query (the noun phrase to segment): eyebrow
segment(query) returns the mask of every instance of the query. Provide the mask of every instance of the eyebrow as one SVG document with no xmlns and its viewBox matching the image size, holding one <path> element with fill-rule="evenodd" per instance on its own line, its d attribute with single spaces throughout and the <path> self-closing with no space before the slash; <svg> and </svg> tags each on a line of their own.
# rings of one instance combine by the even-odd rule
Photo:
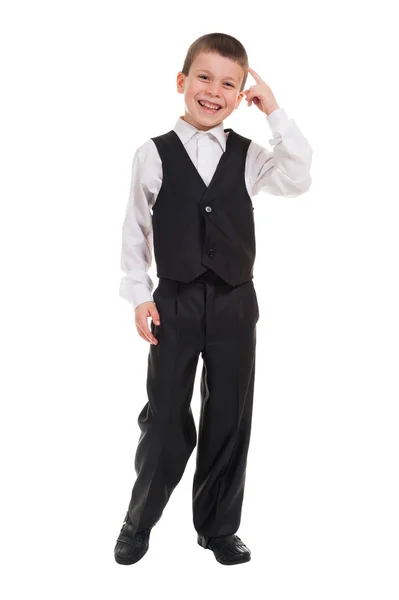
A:
<svg viewBox="0 0 399 600">
<path fill-rule="evenodd" d="M 196 72 L 197 73 L 203 71 L 212 74 L 212 72 L 206 69 L 202 68 L 203 69 L 199 68 L 201 69 L 197 69 Z M 227 79 L 231 80 L 235 82 L 237 81 L 236 79 L 230 76 L 225 76 L 227 77 L 223 77 L 223 79 Z"/>
</svg>

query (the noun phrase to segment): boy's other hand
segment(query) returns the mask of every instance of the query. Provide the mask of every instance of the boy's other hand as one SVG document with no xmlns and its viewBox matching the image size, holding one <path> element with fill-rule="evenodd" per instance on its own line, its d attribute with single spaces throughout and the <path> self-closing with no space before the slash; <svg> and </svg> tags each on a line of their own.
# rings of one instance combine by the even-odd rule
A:
<svg viewBox="0 0 399 600">
<path fill-rule="evenodd" d="M 153 336 L 151 331 L 148 326 L 148 317 L 151 317 L 156 326 L 160 324 L 160 317 L 155 302 L 151 301 L 147 301 L 138 305 L 135 310 L 135 322 L 137 330 L 140 336 L 145 340 L 155 345 L 158 344 L 158 340 Z"/>
<path fill-rule="evenodd" d="M 271 89 L 253 69 L 248 67 L 248 71 L 256 81 L 256 85 L 252 86 L 243 92 L 245 93 L 248 106 L 249 108 L 252 103 L 262 112 L 268 115 L 279 107 L 275 97 Z"/>
</svg>

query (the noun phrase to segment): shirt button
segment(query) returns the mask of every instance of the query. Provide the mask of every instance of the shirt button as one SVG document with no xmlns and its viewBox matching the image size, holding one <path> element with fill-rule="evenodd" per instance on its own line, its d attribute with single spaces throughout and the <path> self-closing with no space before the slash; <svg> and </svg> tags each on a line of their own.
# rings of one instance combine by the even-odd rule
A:
<svg viewBox="0 0 399 600">
<path fill-rule="evenodd" d="M 205 208 L 206 212 L 211 212 L 212 210 L 213 209 L 209 206 L 206 206 Z"/>
<path fill-rule="evenodd" d="M 209 248 L 208 251 L 208 255 L 209 257 L 213 257 L 215 254 L 215 252 L 213 248 Z"/>
</svg>

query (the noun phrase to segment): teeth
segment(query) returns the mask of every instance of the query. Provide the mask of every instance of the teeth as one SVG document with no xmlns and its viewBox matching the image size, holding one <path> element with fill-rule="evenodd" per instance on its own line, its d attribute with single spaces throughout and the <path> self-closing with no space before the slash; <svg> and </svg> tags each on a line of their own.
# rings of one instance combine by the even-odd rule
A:
<svg viewBox="0 0 399 600">
<path fill-rule="evenodd" d="M 198 102 L 203 106 L 207 107 L 208 108 L 217 110 L 220 107 L 217 105 L 213 105 L 206 102 L 200 101 Z"/>
</svg>

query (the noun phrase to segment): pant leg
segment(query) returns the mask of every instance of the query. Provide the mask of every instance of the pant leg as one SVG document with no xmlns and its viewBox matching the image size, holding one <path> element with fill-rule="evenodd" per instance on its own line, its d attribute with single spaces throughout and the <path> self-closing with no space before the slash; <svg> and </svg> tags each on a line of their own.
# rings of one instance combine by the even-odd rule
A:
<svg viewBox="0 0 399 600">
<path fill-rule="evenodd" d="M 207 536 L 234 534 L 238 529 L 240 523 L 244 491 L 247 457 L 250 439 L 255 372 L 256 326 L 259 316 L 259 312 L 255 289 L 251 281 L 234 288 L 208 285 L 206 304 L 206 339 L 202 354 L 203 366 L 201 381 L 201 411 L 199 425 L 196 461 L 196 470 L 193 483 L 193 519 L 195 528 L 199 534 Z"/>
<path fill-rule="evenodd" d="M 204 342 L 203 325 L 203 284 L 191 285 L 161 278 L 153 295 L 160 315 L 160 327 L 151 322 L 151 329 L 158 341 L 158 345 L 150 345 L 148 360 L 147 389 L 148 400 L 139 415 L 138 422 L 141 433 L 135 457 L 135 468 L 137 475 L 128 509 L 130 517 L 136 532 L 152 526 L 159 520 L 173 490 L 180 480 L 190 456 L 196 445 L 197 435 L 193 416 L 190 406 L 199 355 Z"/>
</svg>

